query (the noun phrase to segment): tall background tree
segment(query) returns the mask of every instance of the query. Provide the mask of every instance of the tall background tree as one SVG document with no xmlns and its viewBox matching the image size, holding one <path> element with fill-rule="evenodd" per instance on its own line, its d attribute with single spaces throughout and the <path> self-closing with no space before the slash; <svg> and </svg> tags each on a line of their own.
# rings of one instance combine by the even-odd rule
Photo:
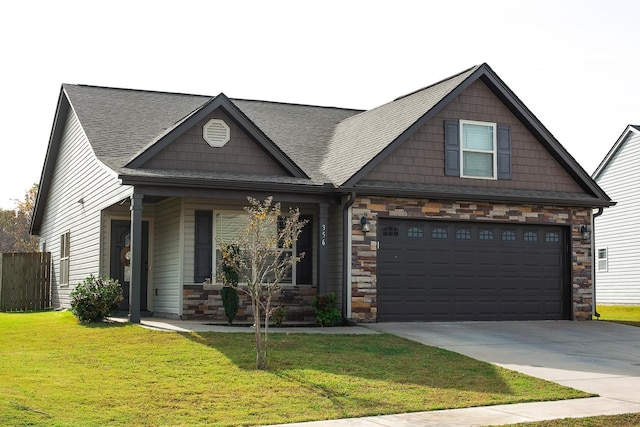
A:
<svg viewBox="0 0 640 427">
<path fill-rule="evenodd" d="M 8 210 L 0 209 L 0 252 L 34 252 L 39 250 L 39 241 L 37 237 L 29 235 L 29 231 L 39 185 L 35 184 L 26 192 L 23 200 L 16 200 L 16 207 L 12 210 Z"/>
</svg>

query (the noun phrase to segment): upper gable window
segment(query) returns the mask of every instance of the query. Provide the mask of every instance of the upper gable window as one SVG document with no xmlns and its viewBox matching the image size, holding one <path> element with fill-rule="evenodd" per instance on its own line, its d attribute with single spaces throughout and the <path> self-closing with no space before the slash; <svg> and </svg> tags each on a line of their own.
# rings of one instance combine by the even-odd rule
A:
<svg viewBox="0 0 640 427">
<path fill-rule="evenodd" d="M 460 120 L 460 135 L 461 147 L 460 151 L 461 161 L 461 177 L 476 178 L 496 179 L 496 163 L 497 159 L 496 150 L 496 124 L 481 122 Z"/>
<path fill-rule="evenodd" d="M 203 137 L 208 144 L 212 147 L 223 147 L 230 139 L 230 128 L 223 120 L 219 119 L 211 119 L 204 125 L 203 130 Z"/>
<path fill-rule="evenodd" d="M 445 147 L 445 159 L 444 170 L 445 176 L 455 176 L 464 178 L 487 179 L 512 179 L 511 160 L 511 130 L 509 126 L 493 123 L 465 120 L 444 120 Z"/>
</svg>

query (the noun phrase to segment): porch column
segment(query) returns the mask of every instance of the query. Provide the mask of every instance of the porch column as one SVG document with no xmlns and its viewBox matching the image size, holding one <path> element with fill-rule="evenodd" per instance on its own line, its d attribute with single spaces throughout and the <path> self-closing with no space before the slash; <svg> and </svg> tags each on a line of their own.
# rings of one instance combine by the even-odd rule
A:
<svg viewBox="0 0 640 427">
<path fill-rule="evenodd" d="M 318 259 L 318 271 L 317 275 L 318 281 L 317 285 L 318 287 L 318 294 L 328 293 L 328 280 L 327 276 L 328 272 L 328 207 L 329 207 L 328 203 L 319 203 L 319 224 L 318 233 L 319 231 L 318 240 L 319 244 Z"/>
<path fill-rule="evenodd" d="M 130 260 L 131 270 L 129 300 L 129 321 L 132 323 L 140 323 L 141 318 L 140 311 L 140 300 L 142 268 L 142 203 L 143 195 L 134 193 L 131 197 L 131 229 L 130 252 L 131 256 Z"/>
</svg>

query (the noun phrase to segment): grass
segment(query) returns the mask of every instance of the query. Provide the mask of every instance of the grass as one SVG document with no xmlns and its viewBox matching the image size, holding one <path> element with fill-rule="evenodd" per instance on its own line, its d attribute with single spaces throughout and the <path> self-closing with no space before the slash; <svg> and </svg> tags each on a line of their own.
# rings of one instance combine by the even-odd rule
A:
<svg viewBox="0 0 640 427">
<path fill-rule="evenodd" d="M 598 305 L 597 310 L 600 315 L 599 320 L 603 320 L 608 321 L 625 324 L 633 326 L 640 327 L 640 305 Z"/>
<path fill-rule="evenodd" d="M 568 418 L 555 420 L 514 424 L 508 426 L 516 427 L 609 427 L 613 426 L 618 427 L 635 427 L 640 426 L 640 413 L 634 413 L 632 414 L 628 414 L 580 418 Z"/>
<path fill-rule="evenodd" d="M 226 333 L 178 333 L 155 331 L 128 324 L 82 325 L 68 311 L 14 314 L 0 314 L 0 425 L 92 426 L 105 425 L 258 425 L 498 404 L 583 397 L 588 394 L 507 370 L 444 350 L 426 346 L 389 335 L 271 334 L 270 371 L 255 371 L 253 335 Z"/>
</svg>

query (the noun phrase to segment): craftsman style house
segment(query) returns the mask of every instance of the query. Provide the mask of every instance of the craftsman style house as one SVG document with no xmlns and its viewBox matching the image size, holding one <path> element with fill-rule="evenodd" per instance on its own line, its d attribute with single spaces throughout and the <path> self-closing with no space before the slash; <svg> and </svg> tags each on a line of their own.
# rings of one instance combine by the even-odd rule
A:
<svg viewBox="0 0 640 427">
<path fill-rule="evenodd" d="M 640 220 L 640 181 L 638 177 L 640 170 L 640 126 L 629 125 L 614 144 L 594 173 L 592 178 L 616 201 L 616 205 L 602 212 L 596 213 L 595 256 L 595 267 L 598 303 L 609 304 L 640 304 L 640 246 L 637 242 L 640 238 L 640 230 L 635 226 Z"/>
<path fill-rule="evenodd" d="M 609 198 L 487 64 L 482 64 L 368 111 L 227 98 L 224 94 L 212 97 L 64 84 L 61 90 L 43 171 L 31 231 L 40 236 L 42 248 L 53 253 L 53 301 L 67 307 L 72 287 L 90 274 L 114 277 L 124 284 L 127 308 L 134 323 L 142 314 L 190 319 L 223 319 L 215 240 L 235 233 L 249 195 L 261 200 L 271 195 L 285 207 L 298 207 L 308 223 L 294 251 L 307 253 L 302 263 L 296 266 L 282 296 L 288 319 L 313 320 L 312 299 L 318 293 L 336 292 L 345 318 L 355 322 L 556 319 L 590 319 L 593 298 L 591 241 L 582 232 L 591 225 L 593 209 L 612 205 Z"/>
</svg>

